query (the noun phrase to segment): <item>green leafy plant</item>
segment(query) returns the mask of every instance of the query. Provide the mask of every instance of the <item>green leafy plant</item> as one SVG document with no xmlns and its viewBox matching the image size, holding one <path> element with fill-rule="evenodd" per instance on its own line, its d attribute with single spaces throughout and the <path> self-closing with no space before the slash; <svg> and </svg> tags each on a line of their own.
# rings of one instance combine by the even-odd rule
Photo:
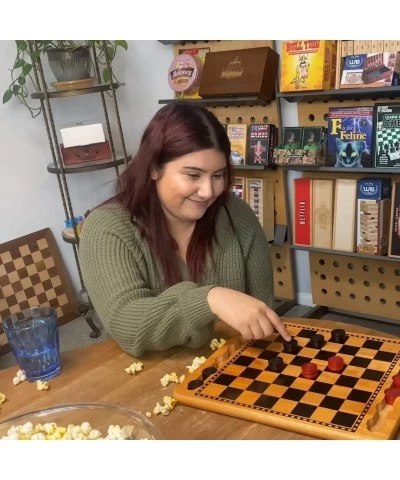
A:
<svg viewBox="0 0 400 480">
<path fill-rule="evenodd" d="M 16 98 L 29 109 L 33 118 L 40 114 L 42 109 L 41 105 L 37 106 L 33 106 L 29 101 L 30 98 L 29 87 L 36 85 L 33 69 L 37 64 L 40 57 L 50 49 L 55 48 L 60 48 L 71 50 L 87 46 L 94 47 L 99 65 L 102 69 L 101 73 L 104 83 L 109 83 L 113 82 L 122 85 L 114 74 L 111 64 L 119 47 L 127 51 L 128 45 L 125 40 L 89 40 L 85 41 L 65 40 L 37 40 L 33 44 L 27 40 L 16 40 L 16 57 L 13 65 L 10 70 L 11 74 L 11 82 L 8 88 L 3 95 L 3 104 L 9 102 L 12 98 Z"/>
</svg>

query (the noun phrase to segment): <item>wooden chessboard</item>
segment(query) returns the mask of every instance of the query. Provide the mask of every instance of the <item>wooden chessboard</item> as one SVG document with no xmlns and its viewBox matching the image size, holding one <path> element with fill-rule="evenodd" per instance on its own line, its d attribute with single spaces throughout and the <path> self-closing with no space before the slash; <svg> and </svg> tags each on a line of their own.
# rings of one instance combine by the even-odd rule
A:
<svg viewBox="0 0 400 480">
<path fill-rule="evenodd" d="M 377 337 L 347 332 L 344 344 L 331 342 L 331 329 L 318 329 L 312 326 L 301 326 L 285 322 L 290 333 L 298 342 L 299 349 L 296 355 L 283 352 L 283 340 L 277 333 L 265 340 L 252 341 L 241 346 L 238 338 L 231 339 L 213 354 L 181 384 L 175 388 L 174 396 L 181 403 L 195 407 L 325 439 L 392 439 L 396 433 L 400 423 L 400 402 L 398 398 L 392 406 L 385 403 L 385 390 L 392 386 L 392 377 L 399 373 L 400 359 L 400 339 Z M 313 380 L 303 378 L 301 366 L 309 361 L 318 365 L 318 377 Z M 334 355 L 342 356 L 345 365 L 343 370 L 337 373 L 327 370 L 328 358 Z M 268 360 L 278 356 L 283 359 L 285 366 L 281 373 L 272 372 Z M 310 338 L 316 334 L 322 334 L 326 343 L 320 349 L 311 347 Z"/>
<path fill-rule="evenodd" d="M 62 324 L 79 316 L 79 309 L 69 281 L 63 261 L 51 231 L 47 228 L 2 244 L 0 246 L 0 333 L 2 332 L 1 323 L 9 315 L 30 307 L 49 306 L 55 309 L 57 313 L 59 324 Z M 4 333 L 0 339 L 0 354 L 8 350 Z"/>
</svg>

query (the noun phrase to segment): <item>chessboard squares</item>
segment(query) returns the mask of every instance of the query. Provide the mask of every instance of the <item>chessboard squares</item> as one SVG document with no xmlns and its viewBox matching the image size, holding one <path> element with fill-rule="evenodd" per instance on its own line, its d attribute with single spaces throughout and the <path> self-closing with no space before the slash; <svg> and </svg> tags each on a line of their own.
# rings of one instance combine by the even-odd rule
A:
<svg viewBox="0 0 400 480">
<path fill-rule="evenodd" d="M 324 423 L 329 424 L 335 416 L 337 412 L 335 410 L 318 406 L 318 407 L 310 417 L 309 416 L 310 420 L 313 420 L 320 423 Z M 304 399 L 303 402 L 304 404 Z"/>
<path fill-rule="evenodd" d="M 11 286 L 12 285 L 7 285 L 3 287 L 2 288 L 2 289 L 4 296 L 6 299 L 12 295 L 13 295 L 13 290 Z"/>
<path fill-rule="evenodd" d="M 305 418 L 310 418 L 317 408 L 317 406 L 316 405 L 312 405 L 305 403 L 299 402 L 291 412 L 291 414 L 297 416 Z"/>
<path fill-rule="evenodd" d="M 298 403 L 297 401 L 288 399 L 282 397 L 276 402 L 273 409 L 277 411 L 281 412 L 285 414 L 291 414 L 293 410 L 294 410 Z"/>
<path fill-rule="evenodd" d="M 267 388 L 264 393 L 264 395 L 266 395 L 274 397 L 281 398 L 287 390 L 289 388 L 286 386 L 276 384 L 272 384 L 267 387 Z"/>
<path fill-rule="evenodd" d="M 294 382 L 291 384 L 291 388 L 296 388 L 301 389 L 305 392 L 310 390 L 315 383 L 315 380 L 309 379 L 304 378 L 300 376 L 301 374 L 301 369 L 298 371 L 300 372 L 298 378 L 295 378 Z"/>
<path fill-rule="evenodd" d="M 238 389 L 245 390 L 254 382 L 252 379 L 241 377 L 237 377 L 229 386 L 229 387 Z"/>
<path fill-rule="evenodd" d="M 337 354 L 339 351 L 343 346 L 343 344 L 330 342 L 327 342 L 323 348 L 325 349 L 323 350 L 331 353 L 331 355 Z"/>
<path fill-rule="evenodd" d="M 375 370 L 366 369 L 361 378 L 378 382 L 380 381 L 385 373 L 386 372 L 383 372 Z"/>
<path fill-rule="evenodd" d="M 366 379 L 360 378 L 355 385 L 355 387 L 354 388 L 358 390 L 365 391 L 373 393 L 376 391 L 377 385 L 376 383 Z"/>
<path fill-rule="evenodd" d="M 232 364 L 228 364 L 223 370 L 222 373 L 230 376 L 236 377 L 240 376 L 243 371 L 247 368 L 239 365 Z"/>
<path fill-rule="evenodd" d="M 377 360 L 390 363 L 393 361 L 398 353 L 394 352 L 378 351 L 374 358 L 374 360 Z"/>
<path fill-rule="evenodd" d="M 344 403 L 344 399 L 333 397 L 335 396 L 326 395 L 324 399 L 322 401 L 320 405 L 322 407 L 327 409 L 331 409 L 337 411 L 338 411 L 343 403 Z"/>
<path fill-rule="evenodd" d="M 315 330 L 307 329 L 308 328 L 303 328 L 297 333 L 296 337 L 300 337 L 305 338 L 309 340 L 312 337 L 317 333 Z"/>
<path fill-rule="evenodd" d="M 32 287 L 33 284 L 30 277 L 28 275 L 28 277 L 21 279 L 21 283 L 24 289 L 26 289 Z"/>
<path fill-rule="evenodd" d="M 267 349 L 271 341 L 261 339 L 259 340 L 255 340 L 255 341 L 251 343 L 251 346 L 258 349 L 263 350 Z"/>
<path fill-rule="evenodd" d="M 219 385 L 229 386 L 237 377 L 233 375 L 230 375 L 223 373 L 217 377 L 213 382 Z"/>
<path fill-rule="evenodd" d="M 357 378 L 357 379 L 361 378 L 362 374 L 364 373 L 366 369 L 365 368 L 349 365 L 347 365 L 343 371 L 342 374 L 346 376 L 353 377 Z"/>
<path fill-rule="evenodd" d="M 4 275 L 0 277 L 0 288 L 3 288 L 10 284 L 10 280 L 8 276 L 9 275 Z"/>
<path fill-rule="evenodd" d="M 362 347 L 367 349 L 378 350 L 382 347 L 383 343 L 382 341 L 372 340 L 366 340 L 363 345 Z"/>
<path fill-rule="evenodd" d="M 257 380 L 255 380 L 251 382 L 247 388 L 248 391 L 255 392 L 260 394 L 264 393 L 267 388 L 268 388 L 270 384 L 266 382 L 264 382 Z"/>
<path fill-rule="evenodd" d="M 377 353 L 377 350 L 370 349 L 364 348 L 360 348 L 360 349 L 357 356 L 360 357 L 371 359 L 373 359 Z"/>
<path fill-rule="evenodd" d="M 29 274 L 27 268 L 26 269 L 24 265 L 24 267 L 17 269 L 17 271 L 19 278 L 21 281 L 25 279 L 29 278 Z"/>
<path fill-rule="evenodd" d="M 349 345 L 342 345 L 340 349 L 339 349 L 337 353 L 341 355 L 348 355 L 353 357 L 358 353 L 359 347 L 357 347 Z"/>
<path fill-rule="evenodd" d="M 269 361 L 258 358 L 252 360 L 254 361 L 248 365 L 250 367 L 262 371 L 268 368 L 268 362 Z"/>
<path fill-rule="evenodd" d="M 16 300 L 17 303 L 20 304 L 25 301 L 27 301 L 27 298 L 25 293 L 22 289 L 22 291 L 20 291 L 15 294 Z"/>
<path fill-rule="evenodd" d="M 8 251 L 0 253 L 0 262 L 4 265 L 11 263 L 12 263 L 12 257 L 10 251 Z M 7 272 L 7 269 L 6 270 Z"/>
<path fill-rule="evenodd" d="M 275 405 L 279 399 L 278 397 L 263 395 L 263 394 L 259 396 L 259 398 L 252 405 L 260 407 L 264 409 L 270 409 L 274 408 Z"/>
<path fill-rule="evenodd" d="M 340 374 L 342 375 L 339 375 L 335 384 L 339 386 L 342 386 L 350 388 L 354 388 L 354 387 L 358 381 L 358 378 L 352 377 L 344 374 Z"/>
<path fill-rule="evenodd" d="M 398 342 L 393 342 L 387 341 L 387 342 L 383 344 L 379 351 L 375 356 L 376 359 L 378 355 L 381 352 L 389 352 L 399 354 L 399 346 Z"/>
<path fill-rule="evenodd" d="M 24 290 L 24 289 L 21 282 L 19 280 L 12 282 L 11 286 L 13 290 L 14 294 L 16 294 Z"/>
<path fill-rule="evenodd" d="M 213 382 L 205 386 L 205 388 L 200 392 L 199 393 L 200 395 L 209 396 L 213 397 L 218 398 L 221 394 L 227 387 L 226 386 L 217 384 Z"/>
<path fill-rule="evenodd" d="M 241 355 L 233 361 L 233 364 L 242 366 L 247 367 L 254 361 L 254 357 L 249 356 L 245 355 Z"/>
<path fill-rule="evenodd" d="M 353 390 L 349 387 L 338 385 L 333 385 L 328 392 L 329 396 L 343 399 L 347 399 Z"/>
<path fill-rule="evenodd" d="M 299 356 L 295 356 L 287 361 L 286 363 L 285 358 L 283 355 L 285 363 L 292 365 L 300 366 L 301 367 L 304 363 L 308 363 L 312 361 L 313 357 L 314 356 L 309 357 L 298 355 Z"/>
<path fill-rule="evenodd" d="M 303 398 L 306 392 L 304 390 L 291 387 L 290 386 L 282 396 L 281 398 L 284 399 L 293 401 L 298 402 Z"/>
<path fill-rule="evenodd" d="M 236 402 L 244 404 L 249 406 L 253 406 L 257 401 L 259 399 L 261 394 L 257 392 L 253 392 L 248 390 L 244 390 L 241 395 L 237 397 Z"/>
<path fill-rule="evenodd" d="M 331 385 L 336 384 L 340 376 L 342 376 L 343 375 L 325 370 L 319 374 L 318 379 L 319 382 L 329 384 Z"/>
<path fill-rule="evenodd" d="M 332 357 L 333 353 L 330 351 L 321 350 L 316 353 L 314 358 L 317 360 L 326 361 L 328 361 L 329 358 Z"/>
<path fill-rule="evenodd" d="M 360 402 L 363 406 L 363 408 L 368 401 L 371 396 L 372 392 L 362 390 L 355 388 L 353 388 L 349 395 L 348 394 L 347 400 L 355 402 Z"/>
<path fill-rule="evenodd" d="M 264 350 L 259 354 L 258 358 L 269 361 L 272 358 L 276 357 L 279 353 L 279 351 Z"/>
<path fill-rule="evenodd" d="M 325 397 L 326 394 L 319 393 L 308 391 L 307 393 L 306 391 L 302 399 L 302 403 L 318 406 L 319 406 Z"/>
<path fill-rule="evenodd" d="M 291 386 L 294 381 L 296 377 L 294 377 L 290 375 L 283 374 L 279 374 L 275 380 L 274 381 L 274 385 L 287 387 Z"/>
<path fill-rule="evenodd" d="M 243 392 L 243 390 L 231 387 L 227 387 L 224 391 L 220 393 L 219 397 L 222 398 L 229 400 L 237 400 L 237 399 Z"/>
<path fill-rule="evenodd" d="M 368 367 L 371 362 L 371 359 L 363 357 L 355 357 L 348 363 L 348 367 L 349 366 L 359 367 L 364 369 Z"/>
<path fill-rule="evenodd" d="M 383 371 L 381 372 L 386 372 L 388 368 L 388 363 L 383 361 L 380 361 L 375 359 L 371 361 L 369 366 L 368 369 L 372 370 Z"/>
<path fill-rule="evenodd" d="M 332 425 L 337 425 L 348 429 L 352 428 L 352 427 L 357 420 L 359 415 L 355 415 L 350 413 L 343 412 L 339 411 L 341 412 L 337 412 L 331 420 L 330 423 L 334 424 Z"/>
<path fill-rule="evenodd" d="M 252 379 L 256 379 L 259 375 L 260 374 L 260 370 L 248 367 L 246 369 L 241 372 L 240 376 L 246 378 Z"/>
</svg>

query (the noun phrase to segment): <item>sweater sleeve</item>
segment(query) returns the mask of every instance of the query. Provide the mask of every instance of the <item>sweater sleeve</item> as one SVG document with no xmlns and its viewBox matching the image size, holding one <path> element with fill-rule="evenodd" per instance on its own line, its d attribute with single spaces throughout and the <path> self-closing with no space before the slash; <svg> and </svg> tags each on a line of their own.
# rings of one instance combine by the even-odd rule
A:
<svg viewBox="0 0 400 480">
<path fill-rule="evenodd" d="M 209 307 L 207 300 L 208 291 L 214 286 L 200 286 L 191 282 L 181 282 L 156 295 L 149 287 L 146 277 L 146 260 L 138 245 L 131 241 L 127 242 L 123 235 L 110 225 L 106 227 L 101 224 L 95 210 L 89 215 L 84 225 L 79 250 L 84 282 L 90 298 L 99 316 L 110 336 L 128 353 L 134 356 L 139 356 L 145 351 L 164 350 L 177 345 L 186 345 L 190 347 L 202 346 L 210 337 L 213 330 L 215 318 Z"/>
<path fill-rule="evenodd" d="M 274 288 L 273 277 L 273 270 L 270 249 L 266 236 L 259 221 L 250 206 L 245 202 L 234 196 L 231 201 L 232 210 L 229 208 L 239 238 L 245 262 L 246 293 L 261 300 L 273 309 L 275 306 Z"/>
</svg>

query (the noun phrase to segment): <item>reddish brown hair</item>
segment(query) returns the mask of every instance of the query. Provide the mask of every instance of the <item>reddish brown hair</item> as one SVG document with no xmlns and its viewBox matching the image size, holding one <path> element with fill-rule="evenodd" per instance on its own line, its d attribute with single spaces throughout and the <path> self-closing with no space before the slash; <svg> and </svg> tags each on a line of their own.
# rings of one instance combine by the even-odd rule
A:
<svg viewBox="0 0 400 480">
<path fill-rule="evenodd" d="M 151 177 L 151 171 L 161 169 L 167 163 L 181 156 L 205 149 L 216 149 L 222 152 L 226 159 L 226 181 L 224 191 L 197 222 L 187 250 L 187 263 L 191 279 L 195 282 L 203 271 L 207 253 L 212 253 L 212 242 L 215 237 L 215 230 L 217 215 L 227 200 L 231 189 L 232 169 L 230 162 L 230 143 L 224 128 L 215 116 L 204 107 L 182 102 L 165 106 L 156 113 L 144 132 L 138 152 L 130 165 L 119 178 L 117 200 L 129 210 L 132 222 L 138 225 L 161 264 L 166 286 L 171 286 L 181 281 L 177 252 L 177 244 L 169 232 L 167 222 L 157 194 L 155 182 Z"/>
</svg>

